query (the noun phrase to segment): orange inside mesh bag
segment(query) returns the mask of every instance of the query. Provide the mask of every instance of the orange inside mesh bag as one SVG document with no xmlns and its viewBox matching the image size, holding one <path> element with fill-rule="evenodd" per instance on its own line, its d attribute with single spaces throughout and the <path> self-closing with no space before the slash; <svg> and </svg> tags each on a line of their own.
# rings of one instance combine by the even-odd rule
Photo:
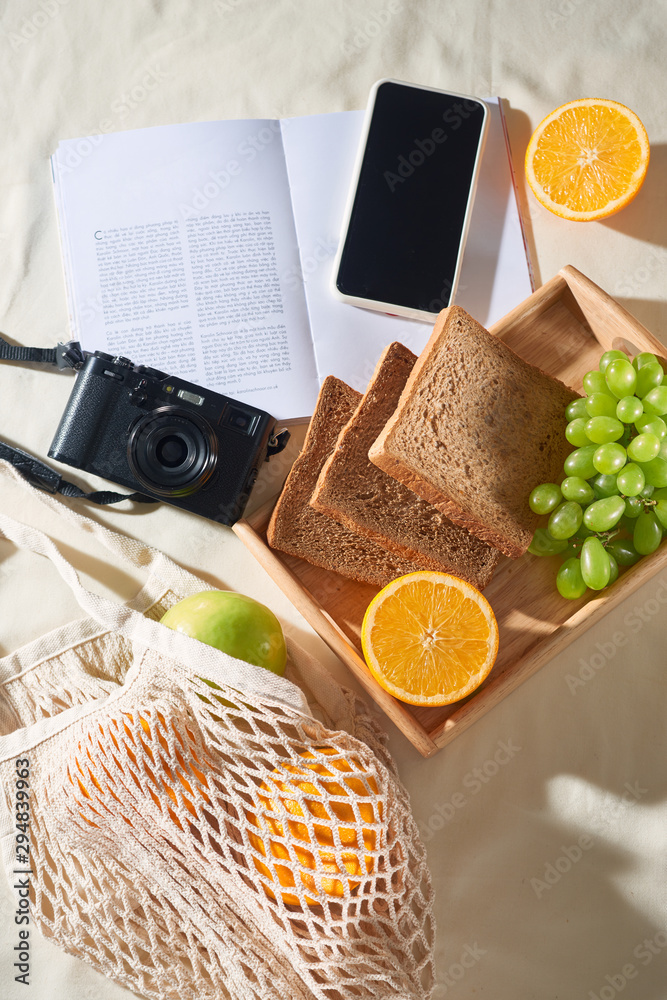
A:
<svg viewBox="0 0 667 1000">
<path fill-rule="evenodd" d="M 58 836 L 48 849 L 53 867 L 51 888 L 43 881 L 37 903 L 49 932 L 57 935 L 82 907 L 81 875 L 83 871 L 86 920 L 75 924 L 69 948 L 118 979 L 123 965 L 135 972 L 130 987 L 151 997 L 215 998 L 319 997 L 334 1000 L 430 996 L 433 983 L 431 895 L 429 876 L 405 794 L 394 773 L 368 745 L 343 732 L 330 732 L 317 722 L 253 698 L 253 706 L 230 690 L 217 695 L 196 677 L 189 679 L 180 704 L 152 689 L 142 698 L 137 688 L 69 727 L 64 777 L 50 804 L 60 818 Z"/>
</svg>

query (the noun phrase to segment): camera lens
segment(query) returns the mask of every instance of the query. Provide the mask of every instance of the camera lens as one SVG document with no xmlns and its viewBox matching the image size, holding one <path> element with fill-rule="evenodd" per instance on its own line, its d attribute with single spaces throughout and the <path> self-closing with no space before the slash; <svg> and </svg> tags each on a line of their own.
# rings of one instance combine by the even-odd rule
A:
<svg viewBox="0 0 667 1000">
<path fill-rule="evenodd" d="M 176 468 L 180 466 L 187 460 L 188 454 L 187 446 L 183 439 L 175 435 L 170 435 L 158 442 L 155 450 L 157 459 L 160 464 L 167 468 Z"/>
<path fill-rule="evenodd" d="M 208 480 L 214 471 L 217 459 L 217 438 L 209 424 L 199 416 L 177 407 L 165 406 L 156 409 L 138 419 L 131 428 L 128 440 L 128 460 L 133 473 L 141 485 L 150 492 L 167 497 L 181 497 L 190 495 L 200 489 Z"/>
</svg>

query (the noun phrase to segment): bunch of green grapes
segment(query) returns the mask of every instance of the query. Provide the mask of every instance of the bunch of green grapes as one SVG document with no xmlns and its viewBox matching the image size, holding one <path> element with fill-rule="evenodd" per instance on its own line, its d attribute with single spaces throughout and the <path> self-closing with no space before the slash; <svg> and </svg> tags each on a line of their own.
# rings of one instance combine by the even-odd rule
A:
<svg viewBox="0 0 667 1000">
<path fill-rule="evenodd" d="M 601 356 L 598 370 L 589 371 L 582 380 L 587 395 L 570 403 L 565 412 L 567 423 L 565 434 L 573 449 L 564 462 L 564 479 L 560 484 L 542 483 L 530 493 L 529 504 L 534 513 L 548 516 L 547 526 L 536 529 L 529 551 L 539 556 L 565 555 L 555 584 L 562 597 L 573 599 L 583 596 L 589 588 L 598 592 L 617 580 L 620 567 L 630 566 L 657 549 L 667 531 L 667 377 L 655 354 L 640 352 L 631 363 L 624 353 L 612 349 Z"/>
</svg>

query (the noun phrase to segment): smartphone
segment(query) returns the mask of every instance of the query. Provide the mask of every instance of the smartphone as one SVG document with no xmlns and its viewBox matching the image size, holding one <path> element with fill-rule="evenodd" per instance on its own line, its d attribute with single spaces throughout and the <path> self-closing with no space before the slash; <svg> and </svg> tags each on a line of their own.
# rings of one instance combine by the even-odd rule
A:
<svg viewBox="0 0 667 1000">
<path fill-rule="evenodd" d="M 333 275 L 335 296 L 357 306 L 432 322 L 435 315 L 452 302 L 456 290 L 488 123 L 488 108 L 477 98 L 383 78 L 372 87 Z"/>
</svg>

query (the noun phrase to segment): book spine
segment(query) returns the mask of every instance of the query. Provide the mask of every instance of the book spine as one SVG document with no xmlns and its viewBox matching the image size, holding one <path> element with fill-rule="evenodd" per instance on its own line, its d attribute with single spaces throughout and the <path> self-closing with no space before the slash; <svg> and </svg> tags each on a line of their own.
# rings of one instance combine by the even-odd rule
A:
<svg viewBox="0 0 667 1000">
<path fill-rule="evenodd" d="M 511 180 L 517 207 L 517 212 L 519 220 L 529 274 L 529 278 L 532 291 L 536 290 L 536 283 L 533 265 L 528 241 L 525 221 L 523 216 L 512 155 L 511 147 L 505 112 L 504 111 L 504 100 L 499 97 L 498 102 L 500 117 L 507 153 L 510 171 Z"/>
</svg>

